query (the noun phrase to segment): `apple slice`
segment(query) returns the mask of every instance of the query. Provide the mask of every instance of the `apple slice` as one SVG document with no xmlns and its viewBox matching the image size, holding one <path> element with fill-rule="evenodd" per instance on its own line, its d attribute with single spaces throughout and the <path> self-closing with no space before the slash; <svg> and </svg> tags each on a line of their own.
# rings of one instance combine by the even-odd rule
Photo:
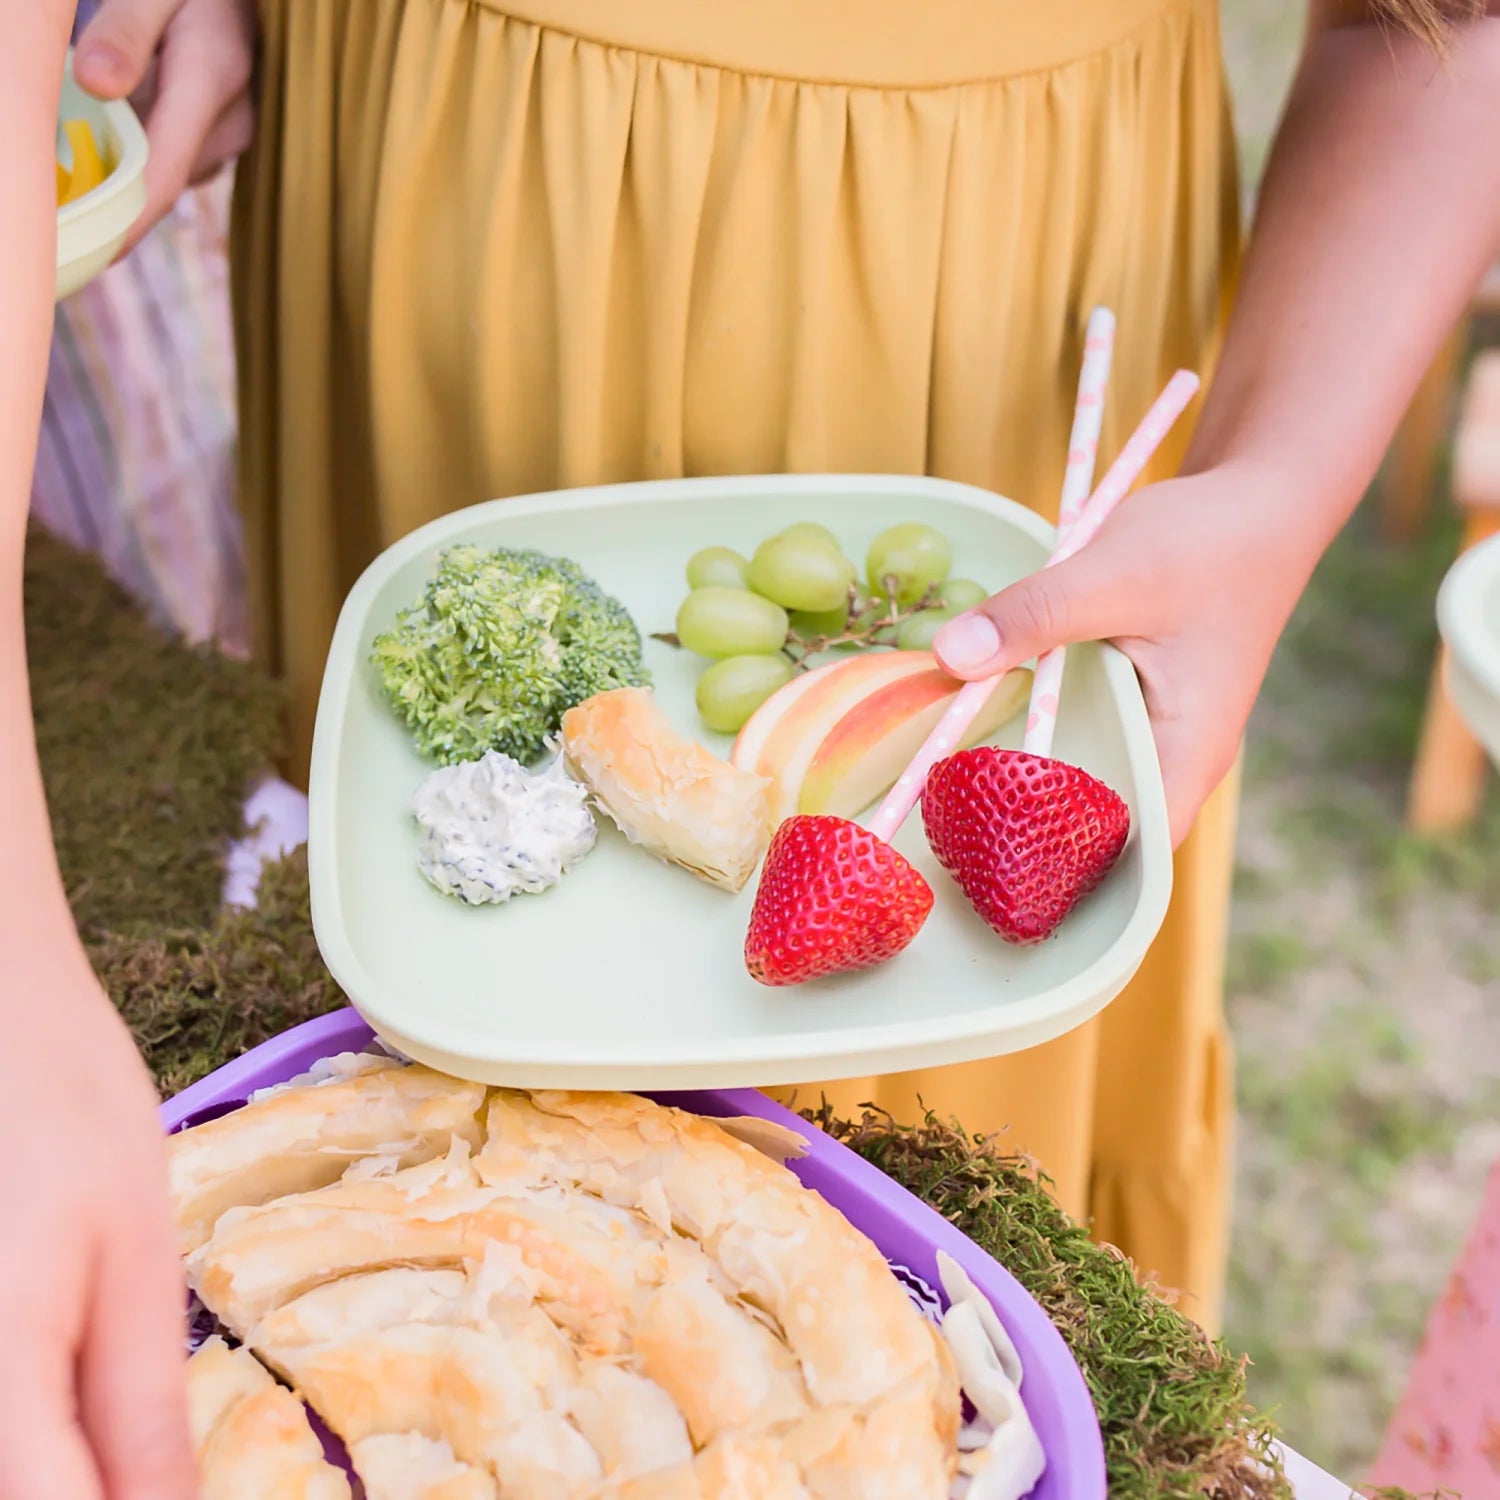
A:
<svg viewBox="0 0 1500 1500">
<path fill-rule="evenodd" d="M 832 727 L 809 762 L 798 791 L 796 811 L 803 814 L 828 814 L 854 819 L 889 792 L 963 685 L 934 665 L 877 688 L 850 709 Z M 1018 668 L 1006 674 L 996 686 L 958 748 L 969 748 L 989 738 L 1021 711 L 1029 696 L 1032 672 Z"/>
<path fill-rule="evenodd" d="M 877 691 L 906 677 L 935 670 L 932 653 L 878 650 L 836 661 L 795 678 L 766 701 L 741 731 L 729 759 L 738 768 L 755 772 L 771 781 L 771 807 L 773 826 L 796 812 L 802 781 L 821 743 L 851 709 Z"/>
<path fill-rule="evenodd" d="M 844 663 L 836 662 L 807 672 L 800 672 L 765 700 L 740 729 L 732 746 L 729 759 L 736 768 L 752 772 L 756 770 L 763 750 L 779 722 L 807 692 L 817 690 L 825 672 Z"/>
</svg>

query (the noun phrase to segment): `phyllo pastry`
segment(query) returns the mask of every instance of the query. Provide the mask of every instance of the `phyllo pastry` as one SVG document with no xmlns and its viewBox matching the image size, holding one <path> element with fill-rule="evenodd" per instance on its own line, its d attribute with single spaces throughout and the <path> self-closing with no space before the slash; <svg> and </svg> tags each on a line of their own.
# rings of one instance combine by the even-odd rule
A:
<svg viewBox="0 0 1500 1500">
<path fill-rule="evenodd" d="M 562 720 L 562 743 L 569 771 L 584 784 L 626 837 L 657 858 L 685 868 L 710 883 L 730 891 L 742 890 L 764 853 L 771 835 L 770 784 L 764 777 L 736 768 L 678 733 L 648 688 L 624 688 L 595 696 L 569 711 Z"/>
<path fill-rule="evenodd" d="M 247 1350 L 230 1348 L 220 1337 L 207 1340 L 189 1360 L 187 1370 L 190 1429 L 197 1457 L 202 1500 L 350 1500 L 351 1489 L 345 1474 L 328 1462 L 301 1401 L 278 1383 Z"/>
</svg>

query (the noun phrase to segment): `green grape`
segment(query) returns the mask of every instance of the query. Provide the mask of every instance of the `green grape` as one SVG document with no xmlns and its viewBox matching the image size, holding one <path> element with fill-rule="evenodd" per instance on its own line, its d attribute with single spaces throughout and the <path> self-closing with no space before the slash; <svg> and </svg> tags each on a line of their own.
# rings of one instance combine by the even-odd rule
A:
<svg viewBox="0 0 1500 1500">
<path fill-rule="evenodd" d="M 973 580 L 967 579 L 949 579 L 942 586 L 941 591 L 943 606 L 956 613 L 962 613 L 975 607 L 981 603 L 989 596 L 989 592 L 984 586 Z"/>
<path fill-rule="evenodd" d="M 845 633 L 849 620 L 849 611 L 847 605 L 825 612 L 790 611 L 791 630 L 806 639 L 834 637 Z"/>
<path fill-rule="evenodd" d="M 696 703 L 704 724 L 713 731 L 726 734 L 737 733 L 760 705 L 793 676 L 794 665 L 783 655 L 740 655 L 717 661 L 702 674 L 696 686 Z"/>
<path fill-rule="evenodd" d="M 713 585 L 745 589 L 747 584 L 748 566 L 746 559 L 728 547 L 712 546 L 699 550 L 688 562 L 686 572 L 687 582 L 690 590 Z"/>
<path fill-rule="evenodd" d="M 872 588 L 879 588 L 887 577 L 894 575 L 897 581 L 898 601 L 904 605 L 916 604 L 930 587 L 947 579 L 952 561 L 951 545 L 943 535 L 932 528 L 919 523 L 907 523 L 888 528 L 875 538 L 867 553 L 867 576 Z"/>
<path fill-rule="evenodd" d="M 750 587 L 765 597 L 790 610 L 824 612 L 834 610 L 845 600 L 856 577 L 855 569 L 836 547 L 817 539 L 782 535 L 768 539 L 756 549 L 749 566 Z"/>
<path fill-rule="evenodd" d="M 930 608 L 909 616 L 897 629 L 896 646 L 902 650 L 930 650 L 936 636 L 944 624 L 958 613 L 950 608 Z"/>
<path fill-rule="evenodd" d="M 778 653 L 785 644 L 789 618 L 780 606 L 746 589 L 711 585 L 692 591 L 680 604 L 675 627 L 682 646 L 698 655 L 719 659 L 745 655 Z"/>
<path fill-rule="evenodd" d="M 841 545 L 835 534 L 827 527 L 820 523 L 808 522 L 797 522 L 777 534 L 784 539 L 791 539 L 805 542 L 812 541 L 841 552 Z"/>
</svg>

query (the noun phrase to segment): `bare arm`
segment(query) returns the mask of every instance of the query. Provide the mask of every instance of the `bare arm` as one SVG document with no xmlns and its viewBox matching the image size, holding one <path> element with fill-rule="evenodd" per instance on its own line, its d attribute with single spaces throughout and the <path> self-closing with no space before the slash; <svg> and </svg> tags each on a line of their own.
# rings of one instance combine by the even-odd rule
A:
<svg viewBox="0 0 1500 1500">
<path fill-rule="evenodd" d="M 69 7 L 54 0 L 0 0 L 0 33 L 8 39 L 0 63 L 0 201 L 5 228 L 0 237 L 0 528 L 0 811 L 9 858 L 0 862 L 0 941 L 8 952 L 25 951 L 27 935 L 42 933 L 59 946 L 78 946 L 57 869 L 36 754 L 27 681 L 21 603 L 24 538 L 52 320 L 56 210 L 53 136 L 69 25 Z"/>
<path fill-rule="evenodd" d="M 6 1231 L 0 1238 L 0 1313 L 11 1376 L 0 1404 L 0 1495 L 17 1500 L 189 1500 L 195 1491 L 183 1388 L 182 1286 L 168 1210 L 163 1153 L 151 1085 L 129 1035 L 95 980 L 73 926 L 55 857 L 37 758 L 27 682 L 22 607 L 24 537 L 51 326 L 56 224 L 54 146 L 58 97 L 72 10 L 70 0 L 0 0 L 0 316 L 0 826 L 4 840 L 0 892 L 0 1134 L 11 1146 L 0 1158 L 0 1200 L 7 1204 Z"/>
<path fill-rule="evenodd" d="M 1182 476 L 1133 495 L 1085 551 L 1058 568 L 1023 581 L 944 629 L 934 648 L 955 675 L 975 678 L 1018 663 L 1054 644 L 1111 639 L 1135 661 L 1150 708 L 1175 837 L 1183 839 L 1203 802 L 1230 769 L 1276 641 L 1317 560 L 1358 503 L 1416 386 L 1500 245 L 1500 19 L 1478 19 L 1456 28 L 1448 62 L 1375 24 L 1359 0 L 1314 0 L 1303 57 L 1267 173 L 1237 306 Z"/>
<path fill-rule="evenodd" d="M 1302 60 L 1268 167 L 1230 336 L 1199 426 L 1188 470 L 1244 463 L 1267 471 L 1266 507 L 1301 540 L 1303 561 L 1314 561 L 1367 487 L 1412 393 L 1500 247 L 1500 21 L 1480 20 L 1457 29 L 1448 61 L 1370 21 L 1363 5 L 1314 0 Z"/>
</svg>

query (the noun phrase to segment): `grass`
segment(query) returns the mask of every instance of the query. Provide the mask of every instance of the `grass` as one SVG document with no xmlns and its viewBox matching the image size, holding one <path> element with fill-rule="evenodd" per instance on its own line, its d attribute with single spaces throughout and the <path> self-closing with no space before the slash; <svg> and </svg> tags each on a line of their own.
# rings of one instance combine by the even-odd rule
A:
<svg viewBox="0 0 1500 1500">
<path fill-rule="evenodd" d="M 1290 1442 L 1323 1466 L 1354 1480 L 1372 1460 L 1425 1321 L 1477 1206 L 1485 1168 L 1500 1141 L 1493 1123 L 1500 1098 L 1491 1063 L 1500 1045 L 1500 862 L 1494 858 L 1500 813 L 1493 800 L 1475 830 L 1444 840 L 1417 839 L 1403 829 L 1404 798 L 1435 646 L 1433 595 L 1456 545 L 1452 520 L 1444 515 L 1421 545 L 1398 550 L 1383 545 L 1369 514 L 1358 517 L 1328 556 L 1281 645 L 1252 724 L 1228 978 L 1230 1016 L 1239 1056 L 1240 1167 L 1227 1339 L 1251 1356 L 1250 1392 L 1259 1406 L 1275 1410 Z"/>
<path fill-rule="evenodd" d="M 1397 550 L 1383 545 L 1369 515 L 1360 516 L 1325 559 L 1278 652 L 1251 728 L 1228 978 L 1229 1008 L 1239 1059 L 1239 1173 L 1227 1341 L 1251 1356 L 1250 1393 L 1259 1406 L 1275 1410 L 1290 1442 L 1329 1470 L 1355 1481 L 1373 1458 L 1426 1320 L 1476 1210 L 1488 1165 L 1500 1152 L 1500 1085 L 1494 1077 L 1500 1038 L 1500 806 L 1494 797 L 1474 830 L 1442 841 L 1415 838 L 1402 828 L 1406 788 L 1436 642 L 1434 593 L 1458 541 L 1440 475 L 1435 525 L 1418 544 Z M 1275 0 L 1223 0 L 1224 40 L 1240 132 L 1247 202 L 1251 202 L 1295 58 L 1305 7 Z"/>
</svg>

